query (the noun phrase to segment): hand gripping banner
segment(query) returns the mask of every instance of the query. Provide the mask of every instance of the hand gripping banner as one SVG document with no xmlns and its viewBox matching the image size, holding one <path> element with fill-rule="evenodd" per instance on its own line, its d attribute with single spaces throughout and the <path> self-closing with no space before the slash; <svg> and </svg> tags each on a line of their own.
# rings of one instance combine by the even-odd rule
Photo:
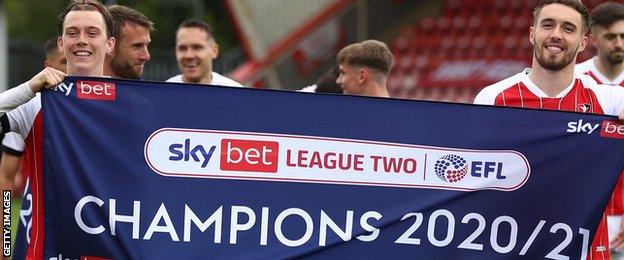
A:
<svg viewBox="0 0 624 260">
<path fill-rule="evenodd" d="M 393 258 L 444 259 L 495 259 L 518 258 L 583 259 L 624 163 L 624 127 L 610 117 L 586 114 L 349 96 L 313 94 L 282 91 L 130 81 L 95 78 L 69 78 L 54 91 L 43 92 L 41 169 L 31 179 L 33 206 L 30 249 L 46 258 L 171 259 Z"/>
</svg>

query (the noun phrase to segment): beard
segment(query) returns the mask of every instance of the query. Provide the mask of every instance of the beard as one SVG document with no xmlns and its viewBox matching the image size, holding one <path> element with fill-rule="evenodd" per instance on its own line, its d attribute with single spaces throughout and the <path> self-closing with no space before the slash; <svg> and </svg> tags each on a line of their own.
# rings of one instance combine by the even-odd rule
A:
<svg viewBox="0 0 624 260">
<path fill-rule="evenodd" d="M 604 57 L 607 62 L 612 65 L 617 65 L 622 63 L 623 61 L 624 63 L 624 50 L 618 48 L 610 52 Z"/>
<path fill-rule="evenodd" d="M 547 52 L 543 49 L 543 45 L 539 45 L 535 44 L 534 47 L 534 54 L 538 63 L 545 69 L 551 71 L 560 71 L 571 63 L 574 62 L 579 46 L 578 46 L 572 50 L 568 49 L 564 54 L 564 55 L 561 59 L 557 59 L 557 58 L 551 55 L 544 53 Z"/>
<path fill-rule="evenodd" d="M 122 55 L 115 53 L 114 57 L 111 60 L 111 69 L 114 73 L 122 78 L 131 79 L 140 79 L 142 75 L 142 71 L 138 71 L 134 69 L 133 65 L 128 61 L 123 59 Z"/>
</svg>

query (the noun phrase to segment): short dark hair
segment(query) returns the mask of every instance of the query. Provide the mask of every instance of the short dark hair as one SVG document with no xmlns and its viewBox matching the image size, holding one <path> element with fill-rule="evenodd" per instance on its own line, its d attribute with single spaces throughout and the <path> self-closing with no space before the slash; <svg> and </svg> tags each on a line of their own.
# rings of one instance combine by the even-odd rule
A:
<svg viewBox="0 0 624 260">
<path fill-rule="evenodd" d="M 197 28 L 205 31 L 208 35 L 209 39 L 214 39 L 212 27 L 207 23 L 203 21 L 195 19 L 186 19 L 179 25 L 176 31 L 176 36 L 178 32 L 178 31 L 183 28 Z"/>
<path fill-rule="evenodd" d="M 58 37 L 53 37 L 46 40 L 46 42 L 44 44 L 44 48 L 45 54 L 46 56 L 50 55 L 58 50 L 57 41 Z"/>
<path fill-rule="evenodd" d="M 385 43 L 375 40 L 367 40 L 362 42 L 349 45 L 341 50 L 337 55 L 337 60 L 338 64 L 343 64 L 368 67 L 369 68 L 378 70 L 387 76 L 388 75 L 393 64 L 394 58 L 391 52 Z"/>
<path fill-rule="evenodd" d="M 72 0 L 58 16 L 58 22 L 57 29 L 58 35 L 63 35 L 63 25 L 66 17 L 69 12 L 74 11 L 95 11 L 99 12 L 102 16 L 104 20 L 106 27 L 107 37 L 112 37 L 112 18 L 110 13 L 105 6 L 96 0 Z"/>
<path fill-rule="evenodd" d="M 316 86 L 315 92 L 320 93 L 343 93 L 342 89 L 340 85 L 336 83 L 336 81 L 340 74 L 339 67 L 336 65 L 330 69 L 323 74 L 316 82 Z"/>
<path fill-rule="evenodd" d="M 592 11 L 591 16 L 592 21 L 591 23 L 591 27 L 598 26 L 605 28 L 609 28 L 616 22 L 624 19 L 624 4 L 615 2 L 606 2 L 596 6 Z"/>
<path fill-rule="evenodd" d="M 591 21 L 589 12 L 586 6 L 579 0 L 541 0 L 538 4 L 534 9 L 533 14 L 533 22 L 534 26 L 537 22 L 537 19 L 543 7 L 553 4 L 559 4 L 564 5 L 573 9 L 577 11 L 582 17 L 582 31 L 584 35 L 587 31 Z"/>
<path fill-rule="evenodd" d="M 154 26 L 153 22 L 149 20 L 149 18 L 142 13 L 136 10 L 126 6 L 120 5 L 111 5 L 107 7 L 112 17 L 113 25 L 112 35 L 117 38 L 120 36 L 121 30 L 125 22 L 130 22 L 146 28 L 150 31 L 154 31 Z"/>
</svg>

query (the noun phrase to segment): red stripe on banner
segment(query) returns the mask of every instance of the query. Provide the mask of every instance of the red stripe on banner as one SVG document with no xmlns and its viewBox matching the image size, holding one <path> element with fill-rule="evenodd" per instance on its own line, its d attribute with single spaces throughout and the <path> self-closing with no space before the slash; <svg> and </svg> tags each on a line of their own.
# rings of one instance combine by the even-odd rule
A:
<svg viewBox="0 0 624 260">
<path fill-rule="evenodd" d="M 32 224 L 30 238 L 31 238 L 26 257 L 26 259 L 43 259 L 44 228 L 43 217 L 43 174 L 42 149 L 43 139 L 42 116 L 40 112 L 36 117 L 32 128 L 26 141 L 26 148 L 29 160 L 31 183 L 30 181 L 31 188 L 33 209 L 32 216 Z"/>
</svg>

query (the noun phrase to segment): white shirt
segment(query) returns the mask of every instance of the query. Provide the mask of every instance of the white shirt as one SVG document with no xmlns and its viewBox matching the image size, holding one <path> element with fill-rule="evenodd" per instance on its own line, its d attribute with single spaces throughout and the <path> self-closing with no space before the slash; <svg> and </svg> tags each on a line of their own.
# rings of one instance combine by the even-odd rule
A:
<svg viewBox="0 0 624 260">
<path fill-rule="evenodd" d="M 313 85 L 311 85 L 303 88 L 297 91 L 304 92 L 309 92 L 311 93 L 316 92 L 317 85 L 315 84 Z"/>
<path fill-rule="evenodd" d="M 596 61 L 597 57 L 596 56 L 583 62 L 575 65 L 575 72 L 578 73 L 587 75 L 591 77 L 595 80 L 600 84 L 615 85 L 619 85 L 624 87 L 624 70 L 622 73 L 612 80 L 609 80 L 603 73 L 599 71 L 596 65 Z"/>
<path fill-rule="evenodd" d="M 10 125 L 10 129 L 7 129 L 7 126 L 3 125 L 1 126 L 2 132 L 14 132 L 21 135 L 22 139 L 26 139 L 36 116 L 41 108 L 41 101 L 39 93 L 33 94 L 29 86 L 28 81 L 16 87 L 1 93 L 0 94 L 0 117 L 5 115 L 8 117 L 8 121 Z"/>
<path fill-rule="evenodd" d="M 209 84 L 212 85 L 226 86 L 235 87 L 244 87 L 243 85 L 231 79 L 221 75 L 215 72 L 212 72 L 212 82 Z M 182 74 L 169 78 L 166 82 L 183 83 Z"/>
<path fill-rule="evenodd" d="M 2 146 L 16 152 L 20 152 L 20 153 L 24 151 L 25 143 L 21 136 L 19 134 L 12 132 L 8 132 L 5 136 L 2 142 Z"/>
</svg>

